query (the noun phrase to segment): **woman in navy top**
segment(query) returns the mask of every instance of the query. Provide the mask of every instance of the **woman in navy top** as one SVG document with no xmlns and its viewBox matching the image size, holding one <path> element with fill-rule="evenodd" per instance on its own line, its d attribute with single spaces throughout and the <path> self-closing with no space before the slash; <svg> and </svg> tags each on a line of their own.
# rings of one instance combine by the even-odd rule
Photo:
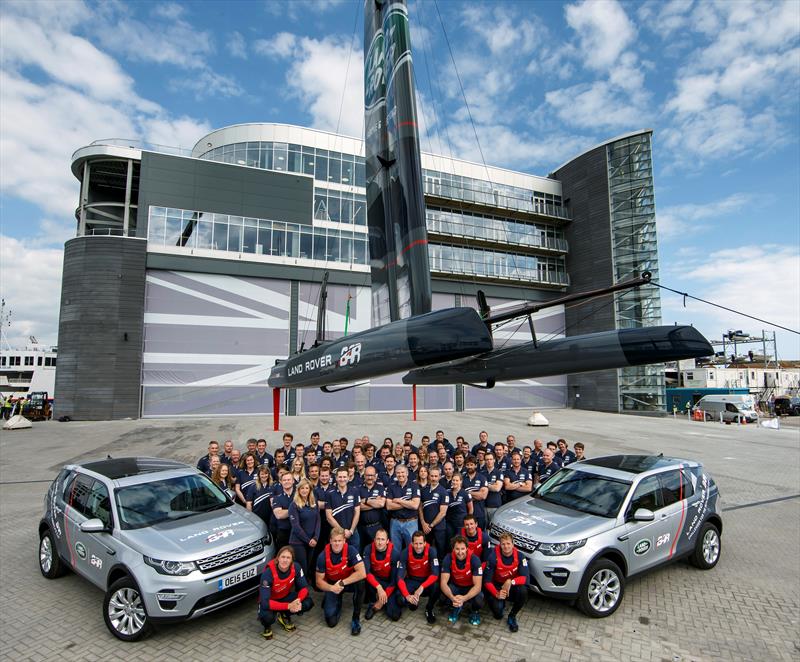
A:
<svg viewBox="0 0 800 662">
<path fill-rule="evenodd" d="M 217 465 L 212 474 L 212 479 L 215 484 L 233 500 L 236 496 L 235 489 L 236 479 L 231 475 L 231 471 L 227 464 L 221 463 Z"/>
<path fill-rule="evenodd" d="M 252 501 L 248 502 L 248 507 L 264 521 L 274 536 L 274 525 L 272 521 L 272 513 L 271 500 L 273 493 L 272 488 L 271 471 L 268 465 L 264 464 L 259 467 L 255 485 L 255 489 L 252 493 Z"/>
<path fill-rule="evenodd" d="M 295 551 L 295 558 L 307 576 L 310 570 L 309 564 L 319 540 L 321 523 L 320 512 L 310 482 L 306 479 L 302 479 L 297 485 L 294 497 L 289 507 L 289 517 L 291 528 L 289 543 Z"/>
<path fill-rule="evenodd" d="M 462 489 L 463 476 L 458 472 L 455 472 L 451 480 L 450 501 L 446 515 L 447 541 L 449 545 L 455 536 L 460 534 L 460 530 L 463 526 L 463 522 L 465 515 L 473 513 L 473 506 L 470 494 Z"/>
<path fill-rule="evenodd" d="M 255 490 L 255 485 L 258 471 L 255 453 L 247 453 L 243 456 L 236 486 L 236 495 L 242 505 L 246 506 L 248 501 L 252 501 L 252 494 Z"/>
</svg>

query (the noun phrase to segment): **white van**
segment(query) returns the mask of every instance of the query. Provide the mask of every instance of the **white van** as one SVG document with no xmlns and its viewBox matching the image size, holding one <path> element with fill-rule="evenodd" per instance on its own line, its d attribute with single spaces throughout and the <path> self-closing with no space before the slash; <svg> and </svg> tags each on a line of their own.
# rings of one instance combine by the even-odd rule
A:
<svg viewBox="0 0 800 662">
<path fill-rule="evenodd" d="M 705 412 L 706 420 L 720 420 L 720 415 L 725 422 L 738 422 L 742 419 L 748 422 L 758 422 L 758 415 L 755 410 L 755 402 L 752 395 L 707 395 L 701 398 L 692 409 Z"/>
</svg>

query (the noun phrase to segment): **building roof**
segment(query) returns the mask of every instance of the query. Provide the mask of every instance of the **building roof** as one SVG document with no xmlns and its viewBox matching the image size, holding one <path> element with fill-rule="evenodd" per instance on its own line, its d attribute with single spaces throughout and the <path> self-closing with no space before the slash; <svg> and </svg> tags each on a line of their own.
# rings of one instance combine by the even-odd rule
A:
<svg viewBox="0 0 800 662">
<path fill-rule="evenodd" d="M 548 176 L 552 177 L 560 170 L 570 163 L 587 154 L 599 148 L 623 139 L 647 133 L 653 134 L 653 129 L 641 129 L 626 133 L 604 141 L 589 148 L 578 154 L 551 171 Z"/>
</svg>

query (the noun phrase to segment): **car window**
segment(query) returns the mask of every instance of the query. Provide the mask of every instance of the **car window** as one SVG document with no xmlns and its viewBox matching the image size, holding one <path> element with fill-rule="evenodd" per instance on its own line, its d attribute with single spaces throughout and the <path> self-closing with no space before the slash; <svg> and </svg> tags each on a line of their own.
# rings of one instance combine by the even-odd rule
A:
<svg viewBox="0 0 800 662">
<path fill-rule="evenodd" d="M 629 514 L 634 514 L 639 508 L 644 508 L 655 512 L 663 506 L 662 497 L 662 488 L 658 476 L 649 476 L 642 480 L 637 487 L 634 493 L 629 510 Z"/>
<path fill-rule="evenodd" d="M 686 499 L 692 496 L 694 492 L 693 486 L 685 471 L 676 469 L 665 472 L 659 475 L 662 486 L 662 496 L 664 506 L 668 506 L 678 502 L 682 499 Z"/>
<path fill-rule="evenodd" d="M 111 510 L 109 494 L 105 485 L 99 481 L 95 480 L 87 497 L 86 504 L 89 518 L 99 518 L 106 526 L 111 527 Z"/>
<path fill-rule="evenodd" d="M 88 518 L 91 517 L 89 504 L 92 485 L 94 479 L 85 475 L 77 474 L 75 478 L 71 483 L 65 496 L 65 503 L 70 506 Z"/>
<path fill-rule="evenodd" d="M 565 469 L 555 474 L 542 485 L 536 493 L 537 497 L 549 502 L 590 514 L 605 517 L 616 517 L 630 488 L 630 483 L 592 474 L 574 469 Z"/>
</svg>

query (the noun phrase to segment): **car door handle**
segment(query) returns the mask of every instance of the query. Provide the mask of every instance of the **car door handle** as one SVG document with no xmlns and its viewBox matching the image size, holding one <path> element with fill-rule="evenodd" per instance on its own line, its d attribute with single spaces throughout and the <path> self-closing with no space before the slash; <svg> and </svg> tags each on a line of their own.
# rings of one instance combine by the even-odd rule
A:
<svg viewBox="0 0 800 662">
<path fill-rule="evenodd" d="M 619 536 L 618 539 L 620 541 L 626 541 L 628 540 L 630 536 L 628 535 L 621 535 L 623 536 Z"/>
</svg>

